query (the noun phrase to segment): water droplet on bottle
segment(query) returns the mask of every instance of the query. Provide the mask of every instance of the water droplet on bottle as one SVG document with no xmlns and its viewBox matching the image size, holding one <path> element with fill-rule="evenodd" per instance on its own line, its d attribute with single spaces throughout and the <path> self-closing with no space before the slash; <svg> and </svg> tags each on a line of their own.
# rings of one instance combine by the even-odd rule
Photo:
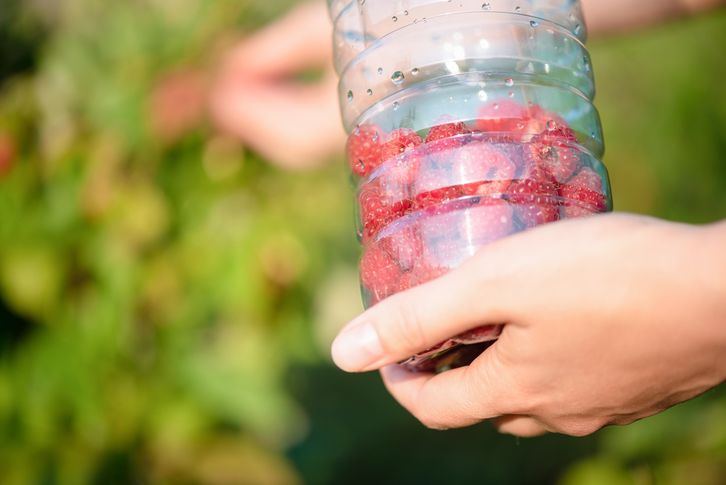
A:
<svg viewBox="0 0 726 485">
<path fill-rule="evenodd" d="M 352 102 L 354 99 L 354 95 L 352 91 L 350 89 L 347 94 L 347 96 L 348 102 Z"/>
<path fill-rule="evenodd" d="M 546 127 L 548 131 L 555 131 L 557 127 L 557 125 L 555 121 L 553 120 L 548 120 L 546 124 Z"/>
<path fill-rule="evenodd" d="M 485 10 L 490 10 L 491 8 L 491 6 L 489 2 L 486 2 L 482 4 L 482 9 Z"/>
<path fill-rule="evenodd" d="M 399 102 L 398 103 L 397 101 L 393 103 L 393 111 L 397 111 L 399 108 L 400 107 Z"/>
<path fill-rule="evenodd" d="M 383 73 L 383 69 L 384 68 L 380 67 L 377 69 L 377 73 L 380 75 L 384 74 Z"/>
<path fill-rule="evenodd" d="M 419 68 L 414 68 L 411 70 L 411 74 L 414 76 L 416 76 L 418 75 L 420 71 L 419 72 Z"/>
<path fill-rule="evenodd" d="M 392 82 L 397 85 L 400 85 L 405 79 L 403 72 L 399 71 L 395 71 L 391 77 Z"/>
<path fill-rule="evenodd" d="M 393 22 L 397 22 L 398 18 L 397 16 L 392 16 L 392 20 Z"/>
<path fill-rule="evenodd" d="M 404 10 L 404 16 L 408 16 L 409 15 L 409 11 L 408 10 Z"/>
<path fill-rule="evenodd" d="M 521 7 L 520 6 L 516 6 L 514 10 L 516 11 L 514 12 L 519 12 L 521 11 Z"/>
<path fill-rule="evenodd" d="M 514 80 L 511 78 L 507 78 L 505 81 L 505 85 L 508 87 L 510 87 L 514 86 Z"/>
<path fill-rule="evenodd" d="M 530 26 L 533 28 L 534 28 L 538 27 L 539 23 L 535 20 L 531 20 L 530 22 Z"/>
<path fill-rule="evenodd" d="M 372 89 L 368 88 L 370 89 L 367 89 L 366 93 L 368 94 L 366 95 L 372 96 L 373 94 L 373 93 Z"/>
<path fill-rule="evenodd" d="M 577 23 L 574 29 L 574 30 L 575 35 L 580 35 L 580 34 L 582 30 L 581 24 Z"/>
</svg>

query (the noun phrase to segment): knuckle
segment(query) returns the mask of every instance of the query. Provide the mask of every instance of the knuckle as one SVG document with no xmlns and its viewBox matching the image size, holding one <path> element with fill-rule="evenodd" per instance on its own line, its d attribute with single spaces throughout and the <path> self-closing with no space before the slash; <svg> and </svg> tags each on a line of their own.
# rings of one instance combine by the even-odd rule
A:
<svg viewBox="0 0 726 485">
<path fill-rule="evenodd" d="M 427 412 L 423 413 L 419 412 L 415 417 L 427 428 L 433 430 L 445 430 L 450 428 L 446 425 L 440 419 L 434 416 Z"/>
<path fill-rule="evenodd" d="M 493 411 L 499 415 L 527 415 L 534 414 L 541 404 L 542 394 L 533 391 L 532 387 L 520 376 L 513 373 L 511 367 L 503 364 L 497 356 L 493 355 L 488 364 L 478 369 L 473 379 L 477 387 L 476 394 L 481 400 L 491 402 Z M 487 351 L 495 350 L 493 348 Z"/>
<path fill-rule="evenodd" d="M 561 426 L 560 429 L 564 434 L 575 437 L 585 437 L 593 434 L 601 429 L 604 425 L 599 420 L 590 419 L 586 420 L 577 420 L 569 422 Z"/>
</svg>

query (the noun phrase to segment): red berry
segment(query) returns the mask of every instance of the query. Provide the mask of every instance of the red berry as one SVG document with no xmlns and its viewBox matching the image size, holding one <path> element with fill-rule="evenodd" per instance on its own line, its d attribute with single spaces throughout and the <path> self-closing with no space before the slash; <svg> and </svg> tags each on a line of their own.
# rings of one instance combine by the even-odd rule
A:
<svg viewBox="0 0 726 485">
<path fill-rule="evenodd" d="M 363 227 L 363 239 L 367 240 L 372 238 L 393 219 L 394 215 L 392 207 L 388 206 L 381 195 L 379 185 L 374 182 L 364 186 L 359 195 L 359 204 L 361 215 L 361 220 Z"/>
<path fill-rule="evenodd" d="M 389 236 L 382 239 L 379 243 L 397 263 L 402 271 L 411 271 L 420 259 L 423 252 L 423 242 L 418 231 L 418 224 L 410 224 L 395 231 Z"/>
<path fill-rule="evenodd" d="M 463 122 L 457 122 L 453 123 L 440 124 L 431 128 L 426 139 L 426 143 L 449 138 L 459 135 L 471 133 L 470 131 Z"/>
<path fill-rule="evenodd" d="M 423 143 L 423 141 L 419 135 L 413 130 L 405 128 L 401 128 L 393 131 L 387 137 L 385 142 L 382 147 L 381 154 L 381 159 L 383 163 L 402 154 L 414 149 Z"/>
<path fill-rule="evenodd" d="M 363 226 L 363 239 L 367 240 L 376 236 L 382 229 L 395 220 L 413 211 L 414 203 L 410 195 L 410 186 L 398 178 L 406 175 L 403 167 L 394 166 L 388 167 L 371 180 L 362 185 L 358 199 L 361 222 Z"/>
<path fill-rule="evenodd" d="M 437 188 L 432 190 L 428 190 L 417 194 L 415 200 L 415 205 L 417 209 L 431 208 L 445 202 L 457 199 L 462 196 L 461 187 L 457 186 Z"/>
<path fill-rule="evenodd" d="M 415 189 L 417 207 L 422 208 L 430 207 L 442 202 L 459 198 L 463 196 L 491 196 L 504 193 L 514 177 L 516 170 L 516 164 L 503 152 L 490 143 L 482 141 L 473 141 L 459 148 L 451 149 L 436 163 L 423 169 L 419 175 Z"/>
<path fill-rule="evenodd" d="M 434 280 L 448 273 L 451 270 L 448 268 L 431 265 L 420 259 L 409 274 L 405 281 L 403 277 L 400 285 L 409 285 L 408 288 L 410 288 L 424 284 Z"/>
<path fill-rule="evenodd" d="M 364 253 L 360 265 L 360 269 L 361 281 L 363 285 L 370 293 L 373 301 L 377 302 L 391 295 L 397 291 L 400 272 L 399 268 L 395 262 L 388 253 L 376 245 L 371 245 Z"/>
<path fill-rule="evenodd" d="M 511 100 L 502 100 L 488 103 L 479 110 L 476 128 L 480 131 L 487 133 L 498 133 L 512 138 L 517 139 L 526 134 L 536 134 L 544 131 L 544 123 L 540 120 L 532 116 L 529 109 Z"/>
<path fill-rule="evenodd" d="M 552 173 L 558 183 L 566 183 L 581 166 L 581 154 L 579 150 L 560 140 L 551 138 L 545 136 L 535 137 L 535 139 L 529 147 L 535 159 Z"/>
<path fill-rule="evenodd" d="M 503 200 L 497 199 L 483 199 L 479 205 L 469 209 L 465 216 L 461 221 L 459 225 L 460 236 L 473 245 L 478 246 L 490 243 L 514 233 L 513 210 L 510 204 Z"/>
<path fill-rule="evenodd" d="M 525 170 L 519 180 L 513 183 L 509 190 L 508 197 L 509 201 L 516 206 L 517 219 L 528 228 L 559 220 L 559 198 L 558 186 L 554 178 L 547 169 L 539 165 L 531 164 Z"/>
<path fill-rule="evenodd" d="M 584 168 L 565 185 L 561 189 L 561 195 L 564 200 L 566 217 L 571 218 L 583 217 L 594 214 L 608 211 L 608 201 L 603 189 L 603 178 L 590 168 Z"/>
<path fill-rule="evenodd" d="M 462 192 L 466 195 L 472 195 L 489 196 L 504 193 L 511 183 L 516 171 L 516 165 L 506 154 L 491 144 L 484 142 L 472 142 L 457 151 L 454 156 L 453 163 L 454 178 L 457 184 L 462 186 Z"/>
<path fill-rule="evenodd" d="M 565 120 L 556 114 L 546 111 L 539 106 L 534 106 L 531 110 L 531 116 L 540 122 L 544 128 L 541 133 L 541 136 L 551 139 L 558 139 L 562 142 L 569 142 L 576 143 L 577 141 L 576 133 L 570 128 Z"/>
<path fill-rule="evenodd" d="M 381 161 L 382 139 L 382 131 L 377 126 L 370 124 L 364 124 L 357 127 L 348 139 L 347 148 L 347 154 L 349 163 L 353 173 L 361 177 L 367 176 L 380 165 Z"/>
<path fill-rule="evenodd" d="M 398 157 L 394 162 L 390 162 L 381 175 L 384 185 L 399 187 L 407 193 L 409 189 L 414 183 L 418 175 L 422 161 L 426 153 L 422 146 L 413 150 L 409 151 L 403 156 Z"/>
</svg>

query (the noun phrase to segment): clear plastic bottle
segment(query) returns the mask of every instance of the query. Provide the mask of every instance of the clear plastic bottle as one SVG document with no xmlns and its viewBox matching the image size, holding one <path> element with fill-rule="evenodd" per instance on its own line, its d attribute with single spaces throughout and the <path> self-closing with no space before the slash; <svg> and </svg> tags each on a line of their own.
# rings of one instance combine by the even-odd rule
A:
<svg viewBox="0 0 726 485">
<path fill-rule="evenodd" d="M 328 0 L 334 24 L 335 65 L 340 77 L 339 92 L 343 122 L 349 134 L 348 157 L 358 196 L 358 232 L 363 248 L 360 270 L 364 302 L 368 307 L 395 293 L 426 282 L 455 268 L 489 242 L 538 225 L 610 211 L 612 202 L 607 172 L 600 160 L 605 150 L 598 113 L 593 105 L 595 90 L 590 57 L 584 44 L 587 36 L 579 0 L 478 1 L 418 0 Z M 501 328 L 489 325 L 458 336 L 404 362 L 414 370 L 437 371 L 468 364 L 498 336 Z"/>
</svg>

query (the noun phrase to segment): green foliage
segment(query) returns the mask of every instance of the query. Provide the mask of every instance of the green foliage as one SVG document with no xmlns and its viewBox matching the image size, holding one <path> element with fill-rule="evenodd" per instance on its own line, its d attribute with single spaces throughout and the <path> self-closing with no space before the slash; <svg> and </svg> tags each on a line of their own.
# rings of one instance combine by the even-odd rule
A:
<svg viewBox="0 0 726 485">
<path fill-rule="evenodd" d="M 243 476 L 251 483 L 296 483 L 295 473 L 277 451 L 303 431 L 301 411 L 285 392 L 282 381 L 290 361 L 318 359 L 313 334 L 307 322 L 313 309 L 314 292 L 329 267 L 344 259 L 350 245 L 348 205 L 328 202 L 348 199 L 341 169 L 306 175 L 283 175 L 201 125 L 180 141 L 162 143 L 149 125 L 150 102 L 156 81 L 182 63 L 201 63 L 220 33 L 235 27 L 238 17 L 258 23 L 270 13 L 256 11 L 252 2 L 117 2 L 69 1 L 52 5 L 57 18 L 34 73 L 9 80 L 0 99 L 1 132 L 8 134 L 17 154 L 14 167 L 0 181 L 0 278 L 3 306 L 3 352 L 0 361 L 0 467 L 3 483 L 88 483 L 111 474 L 121 483 L 125 473 L 156 482 L 236 483 L 234 476 Z"/>
<path fill-rule="evenodd" d="M 283 174 L 200 122 L 180 139 L 159 137 L 151 115 L 155 90 L 168 74 L 210 64 L 221 37 L 261 25 L 288 4 L 245 0 L 137 0 L 133 1 L 65 0 L 61 2 L 11 2 L 0 14 L 0 347 L 0 482 L 4 484 L 50 483 L 299 483 L 301 471 L 314 483 L 357 483 L 364 471 L 341 472 L 364 457 L 378 460 L 376 472 L 424 483 L 436 470 L 426 466 L 405 468 L 404 448 L 422 456 L 444 441 L 437 434 L 407 433 L 405 414 L 395 412 L 380 386 L 358 389 L 359 381 L 345 378 L 351 390 L 324 373 L 308 397 L 305 412 L 291 395 L 289 371 L 312 365 L 325 366 L 318 344 L 359 307 L 353 264 L 356 253 L 348 188 L 341 163 L 313 174 Z M 596 44 L 593 50 L 614 186 L 619 207 L 698 223 L 726 215 L 726 93 L 723 89 L 726 14 L 625 39 Z M 557 476 L 562 465 L 552 465 L 556 454 L 564 462 L 592 454 L 564 475 L 562 484 L 717 484 L 726 474 L 726 397 L 718 391 L 652 419 L 599 434 L 598 449 L 573 452 L 583 441 L 551 441 L 554 447 L 532 445 L 530 469 Z M 474 430 L 454 435 L 469 451 L 455 458 L 470 467 L 481 460 L 499 482 L 521 468 L 522 448 Z M 480 450 L 500 448 L 489 461 Z M 329 468 L 310 472 L 310 463 L 323 463 Z"/>
</svg>

